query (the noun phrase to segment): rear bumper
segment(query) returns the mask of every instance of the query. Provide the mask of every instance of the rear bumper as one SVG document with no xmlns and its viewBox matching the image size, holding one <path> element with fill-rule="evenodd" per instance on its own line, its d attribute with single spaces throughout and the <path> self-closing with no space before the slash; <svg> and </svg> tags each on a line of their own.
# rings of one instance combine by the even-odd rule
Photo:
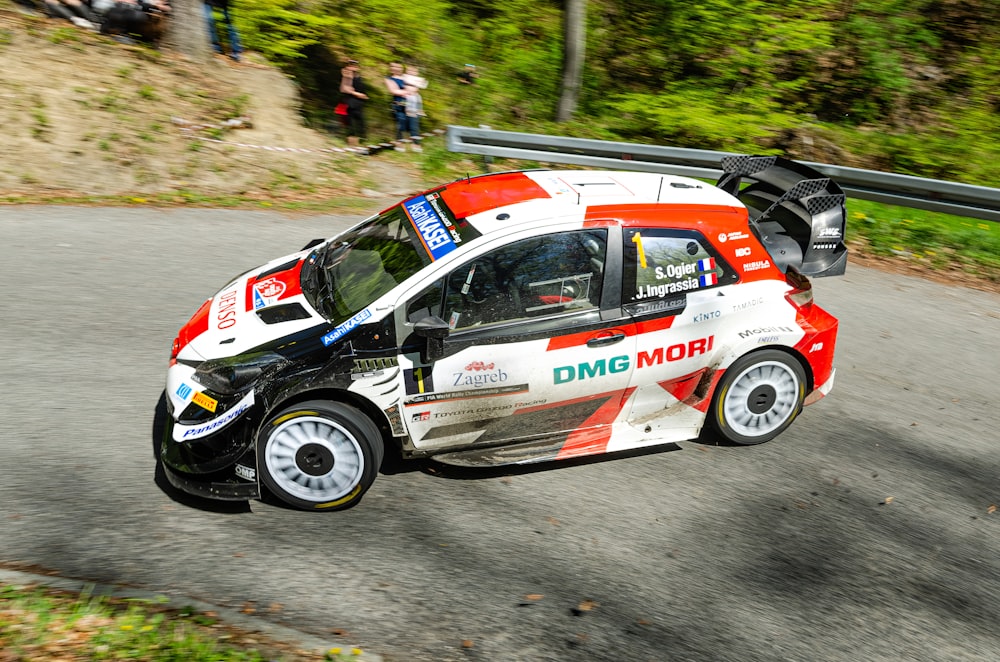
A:
<svg viewBox="0 0 1000 662">
<path fill-rule="evenodd" d="M 835 381 L 836 369 L 832 368 L 830 373 L 829 378 L 822 384 L 813 390 L 804 400 L 804 405 L 810 405 L 818 401 L 827 395 L 832 389 Z"/>
</svg>

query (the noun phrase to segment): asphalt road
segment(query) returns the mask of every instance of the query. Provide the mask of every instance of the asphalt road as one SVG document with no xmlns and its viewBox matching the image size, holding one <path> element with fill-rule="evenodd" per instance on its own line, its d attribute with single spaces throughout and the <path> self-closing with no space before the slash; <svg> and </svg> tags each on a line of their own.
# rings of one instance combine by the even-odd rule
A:
<svg viewBox="0 0 1000 662">
<path fill-rule="evenodd" d="M 1000 434 L 1000 296 L 850 266 L 846 277 L 815 280 L 817 301 L 841 319 L 836 388 L 773 443 L 747 448 L 682 444 L 682 450 L 518 472 L 433 472 L 421 463 L 399 464 L 380 477 L 358 508 L 338 513 L 303 513 L 265 503 L 217 508 L 172 498 L 155 484 L 152 429 L 171 340 L 200 303 L 231 276 L 359 220 L 329 217 L 291 218 L 264 212 L 0 207 L 0 281 L 4 290 L 0 343 L 0 564 L 21 563 L 81 579 L 125 584 L 235 607 L 251 602 L 265 618 L 381 654 L 388 660 L 866 660 L 1000 660 L 1000 509 Z"/>
</svg>

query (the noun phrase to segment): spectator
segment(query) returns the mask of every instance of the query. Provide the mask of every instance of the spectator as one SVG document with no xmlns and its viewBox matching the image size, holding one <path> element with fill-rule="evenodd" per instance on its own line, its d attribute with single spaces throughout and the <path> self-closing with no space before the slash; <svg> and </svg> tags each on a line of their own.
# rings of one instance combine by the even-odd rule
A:
<svg viewBox="0 0 1000 662">
<path fill-rule="evenodd" d="M 408 65 L 403 78 L 405 85 L 404 90 L 406 94 L 406 114 L 407 120 L 406 129 L 412 142 L 412 150 L 416 152 L 422 152 L 420 126 L 420 117 L 425 116 L 422 97 L 420 93 L 420 89 L 426 89 L 427 85 L 426 79 L 420 76 L 418 68 L 413 65 Z"/>
<path fill-rule="evenodd" d="M 80 27 L 96 31 L 100 29 L 100 20 L 97 15 L 92 12 L 89 6 L 78 0 L 44 0 L 45 8 L 49 16 L 54 17 L 61 17 L 71 22 Z"/>
<path fill-rule="evenodd" d="M 407 120 L 407 129 L 412 145 L 412 150 L 416 152 L 422 152 L 420 128 L 420 117 L 424 116 L 422 97 L 417 86 L 412 84 L 406 84 L 405 91 L 407 92 L 405 113 Z"/>
<path fill-rule="evenodd" d="M 472 85 L 478 76 L 475 65 L 469 64 L 465 64 L 464 69 L 457 74 L 457 78 L 460 83 L 468 85 Z"/>
<path fill-rule="evenodd" d="M 366 139 L 366 128 L 363 114 L 364 102 L 369 98 L 365 92 L 365 86 L 360 73 L 360 67 L 357 60 L 349 59 L 342 71 L 342 76 L 340 88 L 343 102 L 347 108 L 347 140 L 349 145 L 353 147 L 359 146 L 359 139 Z"/>
<path fill-rule="evenodd" d="M 102 34 L 113 35 L 117 40 L 129 43 L 135 38 L 155 44 L 162 38 L 166 27 L 166 19 L 170 12 L 170 6 L 163 0 L 119 0 L 112 3 L 95 1 L 93 7 L 99 11 L 103 11 L 103 19 L 101 27 Z"/>
<path fill-rule="evenodd" d="M 229 56 L 238 63 L 241 59 L 242 49 L 238 33 L 232 21 L 229 9 L 229 0 L 204 0 L 204 10 L 209 33 L 215 53 L 224 54 L 218 33 L 215 13 L 215 9 L 220 10 L 225 25 L 228 31 L 228 43 L 230 52 Z"/>
<path fill-rule="evenodd" d="M 403 77 L 403 65 L 397 62 L 391 62 L 389 66 L 389 74 L 384 80 L 386 88 L 392 96 L 391 107 L 391 114 L 396 126 L 396 151 L 404 151 L 401 143 L 407 125 L 405 81 Z"/>
<path fill-rule="evenodd" d="M 406 73 L 402 76 L 403 80 L 406 85 L 411 85 L 419 89 L 427 89 L 428 84 L 426 79 L 419 75 L 419 70 L 417 66 L 413 65 L 408 65 L 406 68 Z"/>
</svg>

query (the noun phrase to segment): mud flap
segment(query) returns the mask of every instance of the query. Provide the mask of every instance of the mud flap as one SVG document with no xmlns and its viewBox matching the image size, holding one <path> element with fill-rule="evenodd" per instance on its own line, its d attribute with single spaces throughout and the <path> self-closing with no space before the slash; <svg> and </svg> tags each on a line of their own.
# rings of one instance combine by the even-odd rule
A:
<svg viewBox="0 0 1000 662">
<path fill-rule="evenodd" d="M 752 227 L 778 267 L 785 271 L 790 265 L 805 275 L 817 277 L 842 275 L 846 270 L 847 250 L 845 243 L 846 221 L 845 195 L 838 184 L 809 166 L 777 156 L 740 156 L 725 157 L 722 161 L 723 174 L 717 182 L 718 187 L 739 198 L 748 208 Z"/>
</svg>

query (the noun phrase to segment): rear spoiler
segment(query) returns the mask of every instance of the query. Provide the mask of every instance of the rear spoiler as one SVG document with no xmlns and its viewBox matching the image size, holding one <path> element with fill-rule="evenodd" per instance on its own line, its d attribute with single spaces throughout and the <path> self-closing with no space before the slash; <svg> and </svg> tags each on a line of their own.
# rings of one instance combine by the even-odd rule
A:
<svg viewBox="0 0 1000 662">
<path fill-rule="evenodd" d="M 748 208 L 752 227 L 778 267 L 785 272 L 790 266 L 803 274 L 816 277 L 841 275 L 845 273 L 847 258 L 845 241 L 846 221 L 845 194 L 837 183 L 809 166 L 777 156 L 752 156 L 741 155 L 725 157 L 722 161 L 723 173 L 715 186 L 741 199 Z"/>
</svg>

